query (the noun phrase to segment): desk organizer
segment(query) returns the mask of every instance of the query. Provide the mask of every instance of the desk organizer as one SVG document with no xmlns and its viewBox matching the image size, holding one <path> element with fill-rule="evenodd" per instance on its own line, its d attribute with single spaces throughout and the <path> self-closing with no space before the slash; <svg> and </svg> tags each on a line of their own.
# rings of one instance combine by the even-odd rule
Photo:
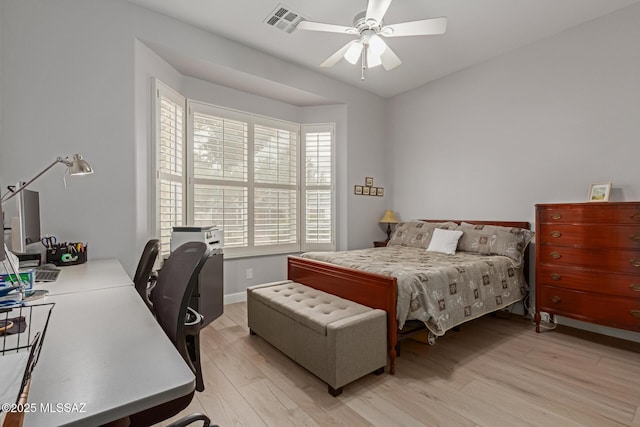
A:
<svg viewBox="0 0 640 427">
<path fill-rule="evenodd" d="M 67 245 L 59 245 L 53 248 L 46 250 L 46 262 L 51 263 L 57 266 L 63 266 L 83 264 L 87 261 L 87 245 L 74 243 Z M 81 245 L 81 250 L 77 250 L 77 245 Z"/>
</svg>

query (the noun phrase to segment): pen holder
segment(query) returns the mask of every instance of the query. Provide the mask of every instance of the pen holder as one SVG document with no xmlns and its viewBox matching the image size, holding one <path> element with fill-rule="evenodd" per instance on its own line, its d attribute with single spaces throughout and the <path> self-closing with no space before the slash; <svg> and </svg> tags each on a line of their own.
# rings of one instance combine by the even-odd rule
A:
<svg viewBox="0 0 640 427">
<path fill-rule="evenodd" d="M 76 265 L 84 263 L 87 261 L 87 246 L 82 244 L 80 250 L 76 249 L 78 244 L 70 244 L 66 246 L 60 245 L 46 250 L 46 262 L 51 263 L 57 266 L 61 266 Z"/>
</svg>

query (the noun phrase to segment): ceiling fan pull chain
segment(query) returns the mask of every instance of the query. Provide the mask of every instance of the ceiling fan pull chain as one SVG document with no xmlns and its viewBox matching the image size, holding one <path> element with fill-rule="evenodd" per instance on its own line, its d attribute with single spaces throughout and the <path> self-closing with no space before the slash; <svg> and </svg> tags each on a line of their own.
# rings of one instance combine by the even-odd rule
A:
<svg viewBox="0 0 640 427">
<path fill-rule="evenodd" d="M 366 59 L 366 54 L 367 46 L 365 45 L 362 50 L 361 56 L 362 55 L 361 61 L 362 65 L 361 74 L 361 81 L 364 81 L 365 79 Z"/>
</svg>

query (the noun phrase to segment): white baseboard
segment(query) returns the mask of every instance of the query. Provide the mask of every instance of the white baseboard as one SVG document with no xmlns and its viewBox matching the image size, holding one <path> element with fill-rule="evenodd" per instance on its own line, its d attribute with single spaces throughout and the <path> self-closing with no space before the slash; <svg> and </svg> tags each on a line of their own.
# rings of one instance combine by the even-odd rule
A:
<svg viewBox="0 0 640 427">
<path fill-rule="evenodd" d="M 233 294 L 224 295 L 223 301 L 224 305 L 231 304 L 239 302 L 243 302 L 246 301 L 247 296 L 246 295 L 246 291 L 244 292 L 240 292 Z"/>
</svg>

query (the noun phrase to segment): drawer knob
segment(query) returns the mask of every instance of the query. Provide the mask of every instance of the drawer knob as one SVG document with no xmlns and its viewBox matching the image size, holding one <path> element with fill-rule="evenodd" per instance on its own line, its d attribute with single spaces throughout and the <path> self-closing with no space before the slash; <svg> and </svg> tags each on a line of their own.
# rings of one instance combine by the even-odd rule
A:
<svg viewBox="0 0 640 427">
<path fill-rule="evenodd" d="M 550 257 L 554 259 L 558 259 L 561 258 L 561 254 L 557 252 L 552 252 L 551 254 L 550 252 Z M 638 266 L 640 266 L 640 260 L 635 259 L 637 260 L 632 260 L 630 261 L 635 261 L 639 262 Z"/>
<path fill-rule="evenodd" d="M 553 231 L 550 233 L 551 237 L 556 238 L 557 238 L 561 237 L 562 233 L 558 231 Z"/>
<path fill-rule="evenodd" d="M 636 213 L 630 216 L 630 220 L 631 219 L 635 221 L 640 221 L 640 212 Z"/>
<path fill-rule="evenodd" d="M 639 292 L 640 292 L 640 284 L 631 284 L 629 287 L 632 291 Z"/>
<path fill-rule="evenodd" d="M 638 258 L 634 258 L 636 259 L 632 259 L 629 261 L 633 266 L 637 267 L 640 267 L 640 259 Z"/>
<path fill-rule="evenodd" d="M 640 234 L 635 234 L 630 237 L 630 239 L 636 241 L 640 241 Z"/>
<path fill-rule="evenodd" d="M 640 319 L 640 310 L 630 310 L 630 314 L 634 317 Z"/>
<path fill-rule="evenodd" d="M 556 220 L 558 220 L 562 218 L 562 215 L 557 213 L 551 215 L 551 219 Z M 638 214 L 638 218 L 640 219 L 640 214 Z"/>
<path fill-rule="evenodd" d="M 557 274 L 553 273 L 555 274 L 551 274 L 551 279 L 555 281 L 560 281 L 562 277 L 560 276 L 562 275 Z M 640 291 L 640 288 L 639 289 Z"/>
<path fill-rule="evenodd" d="M 560 297 L 557 296 L 553 296 L 551 299 L 552 302 L 558 304 L 556 303 L 560 303 L 562 301 Z M 639 316 L 640 315 L 640 311 L 638 311 Z"/>
</svg>

